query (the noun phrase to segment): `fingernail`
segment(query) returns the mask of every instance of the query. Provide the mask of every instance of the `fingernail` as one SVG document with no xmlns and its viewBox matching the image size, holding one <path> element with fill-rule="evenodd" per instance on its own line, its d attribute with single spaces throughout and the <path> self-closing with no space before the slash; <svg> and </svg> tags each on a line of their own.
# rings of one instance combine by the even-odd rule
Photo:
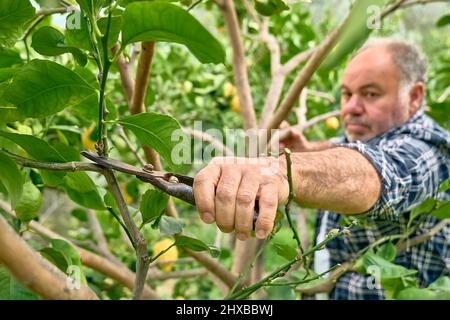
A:
<svg viewBox="0 0 450 320">
<path fill-rule="evenodd" d="M 239 240 L 243 241 L 247 239 L 247 237 L 246 233 L 245 233 L 239 232 L 241 233 L 237 233 L 237 235 L 236 235 Z"/>
<path fill-rule="evenodd" d="M 209 224 L 214 222 L 214 216 L 210 213 L 207 212 L 203 213 L 203 220 L 207 223 Z"/>
<path fill-rule="evenodd" d="M 264 239 L 266 236 L 266 231 L 262 229 L 258 229 L 260 230 L 257 230 L 256 234 L 257 238 L 262 239 Z"/>
</svg>

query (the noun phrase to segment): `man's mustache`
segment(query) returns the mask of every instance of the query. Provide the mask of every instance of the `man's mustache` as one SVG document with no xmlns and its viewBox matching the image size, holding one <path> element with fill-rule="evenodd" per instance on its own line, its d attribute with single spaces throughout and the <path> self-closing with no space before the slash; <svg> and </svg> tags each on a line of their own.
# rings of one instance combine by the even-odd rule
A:
<svg viewBox="0 0 450 320">
<path fill-rule="evenodd" d="M 353 124 L 369 127 L 369 125 L 367 121 L 364 117 L 358 116 L 356 117 L 352 115 L 347 115 L 343 118 L 343 122 L 345 126 L 347 126 Z"/>
</svg>

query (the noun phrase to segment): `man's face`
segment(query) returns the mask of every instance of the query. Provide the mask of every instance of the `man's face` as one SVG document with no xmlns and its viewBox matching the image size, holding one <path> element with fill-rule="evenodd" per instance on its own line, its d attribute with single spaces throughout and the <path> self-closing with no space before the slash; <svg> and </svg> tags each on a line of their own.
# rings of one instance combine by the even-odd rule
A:
<svg viewBox="0 0 450 320">
<path fill-rule="evenodd" d="M 365 50 L 353 58 L 346 68 L 343 75 L 342 82 L 341 111 L 342 122 L 348 138 L 351 141 L 359 140 L 366 141 L 387 131 L 392 128 L 400 125 L 408 119 L 408 110 L 407 101 L 401 97 L 400 90 L 400 72 L 386 48 L 382 46 L 375 46 Z"/>
</svg>

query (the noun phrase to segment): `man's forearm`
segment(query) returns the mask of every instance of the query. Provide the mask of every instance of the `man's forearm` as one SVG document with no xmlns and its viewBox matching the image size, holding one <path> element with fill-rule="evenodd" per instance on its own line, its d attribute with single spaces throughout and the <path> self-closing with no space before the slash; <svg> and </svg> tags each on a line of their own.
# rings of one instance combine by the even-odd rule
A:
<svg viewBox="0 0 450 320">
<path fill-rule="evenodd" d="M 358 152 L 347 148 L 336 147 L 325 151 L 300 153 L 294 153 L 291 155 L 292 161 L 293 181 L 296 195 L 296 200 L 301 204 L 310 207 L 333 211 L 346 214 L 355 214 L 364 212 L 371 208 L 378 198 L 380 192 L 381 186 L 379 178 L 375 169 L 365 157 Z"/>
<path fill-rule="evenodd" d="M 309 141 L 307 145 L 306 150 L 303 151 L 306 152 L 315 152 L 327 150 L 331 148 L 334 148 L 335 146 L 334 144 L 327 140 L 323 141 Z"/>
</svg>

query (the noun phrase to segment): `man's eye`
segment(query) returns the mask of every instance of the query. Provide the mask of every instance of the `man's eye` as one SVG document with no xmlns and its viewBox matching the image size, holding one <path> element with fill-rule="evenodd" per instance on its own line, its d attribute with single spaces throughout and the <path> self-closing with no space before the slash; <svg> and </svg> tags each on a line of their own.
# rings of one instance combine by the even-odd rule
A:
<svg viewBox="0 0 450 320">
<path fill-rule="evenodd" d="M 350 98 L 351 97 L 351 93 L 349 92 L 342 92 L 342 97 L 346 99 Z"/>
<path fill-rule="evenodd" d="M 374 92 L 366 92 L 365 95 L 366 97 L 371 98 L 375 98 L 379 96 L 379 94 Z"/>
</svg>

